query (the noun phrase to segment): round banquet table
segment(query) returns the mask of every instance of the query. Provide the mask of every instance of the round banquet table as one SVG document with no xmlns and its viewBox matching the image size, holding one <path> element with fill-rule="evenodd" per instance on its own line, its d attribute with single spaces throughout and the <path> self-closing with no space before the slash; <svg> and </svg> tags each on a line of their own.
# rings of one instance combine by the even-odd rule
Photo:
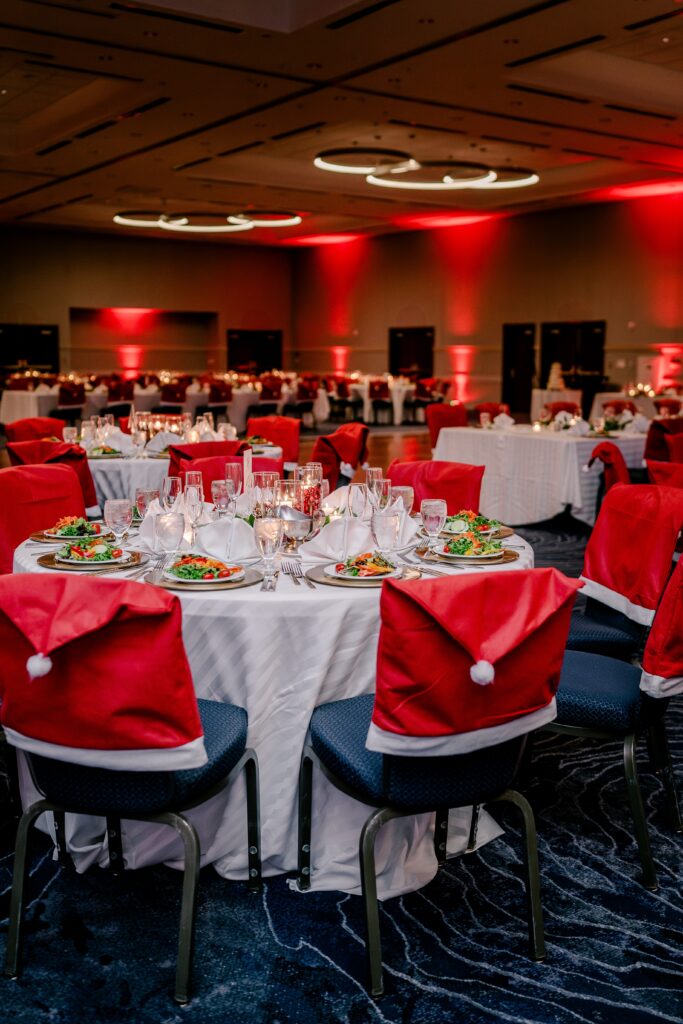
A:
<svg viewBox="0 0 683 1024">
<path fill-rule="evenodd" d="M 0 423 L 11 423 L 20 419 L 36 417 L 47 417 L 57 407 L 59 387 L 54 387 L 49 389 L 29 391 L 11 390 L 3 390 L 0 402 Z"/>
<path fill-rule="evenodd" d="M 574 517 L 590 525 L 595 522 L 597 496 L 601 466 L 596 464 L 589 472 L 582 471 L 601 438 L 572 436 L 566 431 L 543 430 L 536 432 L 529 426 L 517 426 L 504 430 L 469 427 L 442 428 L 433 455 L 433 459 L 485 466 L 480 505 L 482 513 L 512 525 L 540 522 L 558 515 L 568 506 Z M 635 468 L 642 465 L 646 436 L 634 433 L 608 437 L 621 449 L 628 467 Z"/>
<path fill-rule="evenodd" d="M 260 772 L 263 871 L 266 877 L 297 869 L 297 787 L 300 758 L 314 707 L 326 702 L 373 692 L 379 628 L 379 589 L 360 589 L 318 585 L 313 590 L 280 573 L 276 592 L 264 593 L 256 586 L 220 592 L 181 593 L 183 636 L 198 696 L 245 707 L 249 721 L 248 743 L 258 753 Z M 313 888 L 360 892 L 358 837 L 369 808 L 333 788 L 319 771 L 314 773 Z M 419 888 L 436 875 L 437 865 L 433 849 L 433 815 L 426 814 L 391 821 L 381 830 L 377 845 L 378 891 L 382 898 Z M 246 802 L 243 778 L 238 780 L 225 792 L 187 813 L 201 834 L 202 864 L 212 863 L 222 877 L 247 878 Z M 126 865 L 132 868 L 162 862 L 174 867 L 182 867 L 182 849 L 174 830 L 127 820 L 122 827 Z M 108 861 L 102 821 L 80 815 L 67 815 L 67 838 L 79 870 Z M 448 851 L 453 854 L 465 851 L 471 816 L 468 808 L 450 814 Z M 15 551 L 14 572 L 42 572 L 35 559 L 50 548 L 27 541 Z M 519 560 L 493 570 L 500 573 L 533 566 L 533 550 L 518 536 L 504 541 L 519 550 Z M 483 844 L 502 833 L 490 816 L 482 812 L 477 840 Z M 36 795 L 24 766 L 21 788 L 26 801 Z"/>
<path fill-rule="evenodd" d="M 169 458 L 153 458 L 140 456 L 118 458 L 92 458 L 88 460 L 99 504 L 102 509 L 106 499 L 134 498 L 136 488 L 160 489 L 164 479 L 168 474 Z"/>
</svg>

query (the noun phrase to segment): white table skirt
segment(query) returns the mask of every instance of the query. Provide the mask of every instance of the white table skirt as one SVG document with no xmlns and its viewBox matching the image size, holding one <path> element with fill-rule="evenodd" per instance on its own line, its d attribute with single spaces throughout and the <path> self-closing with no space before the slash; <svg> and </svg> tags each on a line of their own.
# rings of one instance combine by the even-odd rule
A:
<svg viewBox="0 0 683 1024">
<path fill-rule="evenodd" d="M 41 417 L 47 417 L 58 405 L 58 388 L 53 388 L 49 392 L 21 391 L 4 390 L 0 402 L 0 422 L 5 424 L 26 418 Z"/>
<path fill-rule="evenodd" d="M 165 458 L 156 458 L 138 457 L 89 459 L 89 464 L 99 504 L 102 509 L 106 499 L 129 498 L 133 500 L 137 488 L 152 489 L 160 489 L 164 479 L 168 474 L 169 460 Z"/>
<path fill-rule="evenodd" d="M 534 388 L 532 391 L 530 414 L 530 420 L 533 422 L 537 420 L 543 407 L 548 403 L 561 401 L 568 402 L 573 402 L 581 408 L 582 396 L 582 391 L 578 390 L 546 390 Z"/>
<path fill-rule="evenodd" d="M 511 525 L 539 522 L 553 517 L 569 506 L 574 517 L 590 525 L 595 522 L 596 502 L 601 467 L 597 463 L 589 473 L 582 471 L 600 438 L 581 438 L 547 430 L 535 432 L 527 425 L 503 431 L 472 428 L 445 428 L 441 430 L 434 453 L 434 459 L 485 466 L 480 503 L 482 512 Z M 629 467 L 641 467 L 645 443 L 645 434 L 609 438 L 619 446 Z"/>
<path fill-rule="evenodd" d="M 612 401 L 630 401 L 634 403 L 638 411 L 649 418 L 653 418 L 658 414 L 653 400 L 645 395 L 639 395 L 635 397 L 629 395 L 624 392 L 607 392 L 605 393 L 597 393 L 594 398 L 591 409 L 589 418 L 591 421 L 604 416 L 604 406 L 608 405 Z"/>
<path fill-rule="evenodd" d="M 258 586 L 223 593 L 182 594 L 183 636 L 198 696 L 244 706 L 249 716 L 248 744 L 257 751 L 260 768 L 263 871 L 268 876 L 296 869 L 297 860 L 297 786 L 300 759 L 313 709 L 324 702 L 373 692 L 379 627 L 379 589 L 357 591 L 320 585 L 313 591 L 281 575 L 275 593 L 262 594 Z M 315 772 L 312 888 L 359 892 L 358 837 L 369 808 L 334 789 L 319 772 Z M 420 888 L 435 875 L 437 867 L 433 849 L 433 815 L 425 814 L 389 822 L 381 831 L 377 847 L 378 882 L 381 898 Z M 246 878 L 246 804 L 243 780 L 236 781 L 229 790 L 188 813 L 200 833 L 203 864 L 211 863 L 224 878 Z M 181 846 L 172 829 L 134 822 L 123 823 L 124 853 L 127 865 L 133 868 L 160 862 L 181 867 Z M 100 819 L 68 815 L 67 838 L 81 871 L 94 862 L 106 864 L 107 856 Z M 470 820 L 468 808 L 450 814 L 449 853 L 456 854 L 465 850 Z M 37 571 L 36 557 L 47 549 L 26 543 L 15 551 L 14 572 Z M 516 564 L 499 567 L 498 572 L 533 567 L 533 550 L 519 538 L 509 541 L 523 550 Z M 481 844 L 501 834 L 497 824 L 483 813 L 478 834 Z M 24 778 L 24 799 L 34 796 Z"/>
<path fill-rule="evenodd" d="M 389 384 L 389 394 L 393 411 L 393 421 L 395 425 L 400 425 L 403 420 L 403 408 L 406 397 L 415 392 L 415 385 L 398 382 Z M 373 418 L 372 403 L 368 381 L 349 384 L 349 390 L 352 396 L 360 397 L 363 401 L 363 420 L 367 423 L 371 423 Z"/>
</svg>

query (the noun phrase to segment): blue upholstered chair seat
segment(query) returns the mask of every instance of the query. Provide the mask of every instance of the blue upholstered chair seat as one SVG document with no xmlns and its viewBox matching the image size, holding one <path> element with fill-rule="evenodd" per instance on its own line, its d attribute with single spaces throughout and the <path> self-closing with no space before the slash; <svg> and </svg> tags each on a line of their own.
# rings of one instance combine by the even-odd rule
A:
<svg viewBox="0 0 683 1024">
<path fill-rule="evenodd" d="M 248 719 L 245 710 L 228 704 L 200 699 L 198 703 L 208 761 L 202 768 L 173 772 L 132 772 L 84 767 L 33 755 L 32 760 L 36 781 L 47 798 L 83 813 L 121 817 L 158 814 L 172 807 L 177 808 L 191 803 L 228 775 L 246 749 Z"/>
<path fill-rule="evenodd" d="M 623 615 L 594 601 L 587 601 L 585 608 L 576 608 L 572 614 L 569 634 L 566 646 L 568 650 L 589 652 L 604 655 L 624 661 L 629 661 L 639 650 L 642 639 L 643 628 L 632 622 Z"/>
<path fill-rule="evenodd" d="M 556 724 L 578 726 L 623 735 L 633 731 L 639 723 L 643 701 L 639 687 L 641 672 L 640 668 L 609 657 L 578 651 L 568 650 L 565 655 L 558 692 L 556 696 L 558 712 Z"/>
<path fill-rule="evenodd" d="M 364 745 L 371 719 L 374 702 L 373 694 L 321 705 L 314 711 L 311 721 L 311 746 L 323 764 L 338 778 L 359 796 L 376 806 L 390 805 L 396 808 L 415 811 L 464 806 L 474 803 L 484 803 L 511 785 L 517 767 L 523 740 L 517 738 L 487 749 L 468 754 L 446 757 L 400 757 L 368 751 Z"/>
</svg>

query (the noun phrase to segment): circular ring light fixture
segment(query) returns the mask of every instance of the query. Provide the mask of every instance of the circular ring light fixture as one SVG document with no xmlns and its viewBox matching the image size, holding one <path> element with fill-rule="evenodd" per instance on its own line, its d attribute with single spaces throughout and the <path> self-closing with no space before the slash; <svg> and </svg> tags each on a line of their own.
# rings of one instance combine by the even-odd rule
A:
<svg viewBox="0 0 683 1024">
<path fill-rule="evenodd" d="M 158 227 L 163 214 L 159 211 L 131 210 L 127 211 L 122 211 L 114 215 L 113 221 L 118 224 L 124 226 L 148 228 Z M 178 224 L 188 224 L 185 218 L 180 219 L 174 218 Z"/>
<path fill-rule="evenodd" d="M 228 218 L 223 214 L 219 214 L 213 211 L 207 212 L 195 212 L 188 213 L 164 214 L 159 217 L 157 226 L 165 230 L 188 233 L 221 234 L 251 230 L 254 226 L 253 222 L 241 223 L 236 224 L 228 222 Z M 195 223 L 198 221 L 208 221 L 212 223 Z"/>
<path fill-rule="evenodd" d="M 409 153 L 399 150 L 376 148 L 351 147 L 325 150 L 316 155 L 314 159 L 314 165 L 320 169 L 337 173 L 370 175 L 376 172 L 382 173 L 387 170 L 394 168 L 412 169 L 418 167 L 417 161 L 413 160 Z"/>
<path fill-rule="evenodd" d="M 287 211 L 253 210 L 230 216 L 227 219 L 230 224 L 249 224 L 254 227 L 261 227 L 272 228 L 294 226 L 302 223 L 302 217 L 298 214 Z"/>
<path fill-rule="evenodd" d="M 368 175 L 365 180 L 373 185 L 389 188 L 428 191 L 464 189 L 472 186 L 495 181 L 496 173 L 485 165 L 461 161 L 410 161 L 414 165 L 408 168 L 394 167 L 382 172 Z"/>
<path fill-rule="evenodd" d="M 533 185 L 539 182 L 539 175 L 527 168 L 509 167 L 493 168 L 497 178 L 493 181 L 477 183 L 469 186 L 474 189 L 486 190 L 519 188 Z M 444 180 L 449 180 L 448 174 Z"/>
</svg>

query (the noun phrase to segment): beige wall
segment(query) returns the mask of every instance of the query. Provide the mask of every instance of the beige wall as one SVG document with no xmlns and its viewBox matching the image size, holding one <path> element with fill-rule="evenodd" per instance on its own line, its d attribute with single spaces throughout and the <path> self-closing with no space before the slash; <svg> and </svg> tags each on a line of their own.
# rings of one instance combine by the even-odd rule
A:
<svg viewBox="0 0 683 1024">
<path fill-rule="evenodd" d="M 292 355 L 302 368 L 332 369 L 328 345 L 350 345 L 349 370 L 386 371 L 389 326 L 435 326 L 435 373 L 448 374 L 452 366 L 449 346 L 463 346 L 457 357 L 460 366 L 471 365 L 467 397 L 500 397 L 502 326 L 506 321 L 607 320 L 606 371 L 615 381 L 624 382 L 636 378 L 636 357 L 654 352 L 658 343 L 683 343 L 683 196 L 570 208 L 443 229 L 402 234 L 296 251 L 294 262 Z"/>
<path fill-rule="evenodd" d="M 136 237 L 55 232 L 6 230 L 0 233 L 0 322 L 58 324 L 63 369 L 119 369 L 117 346 L 132 344 L 137 338 L 123 331 L 120 339 L 104 325 L 87 337 L 80 326 L 72 337 L 70 317 L 71 308 L 145 307 L 163 311 L 215 313 L 215 320 L 194 330 L 186 321 L 159 323 L 159 330 L 144 333 L 143 341 L 150 349 L 143 365 L 200 371 L 208 365 L 224 369 L 226 358 L 226 331 L 230 328 L 283 329 L 286 346 L 291 322 L 290 258 L 286 251 L 267 248 L 225 246 L 176 240 L 164 241 Z"/>
</svg>

